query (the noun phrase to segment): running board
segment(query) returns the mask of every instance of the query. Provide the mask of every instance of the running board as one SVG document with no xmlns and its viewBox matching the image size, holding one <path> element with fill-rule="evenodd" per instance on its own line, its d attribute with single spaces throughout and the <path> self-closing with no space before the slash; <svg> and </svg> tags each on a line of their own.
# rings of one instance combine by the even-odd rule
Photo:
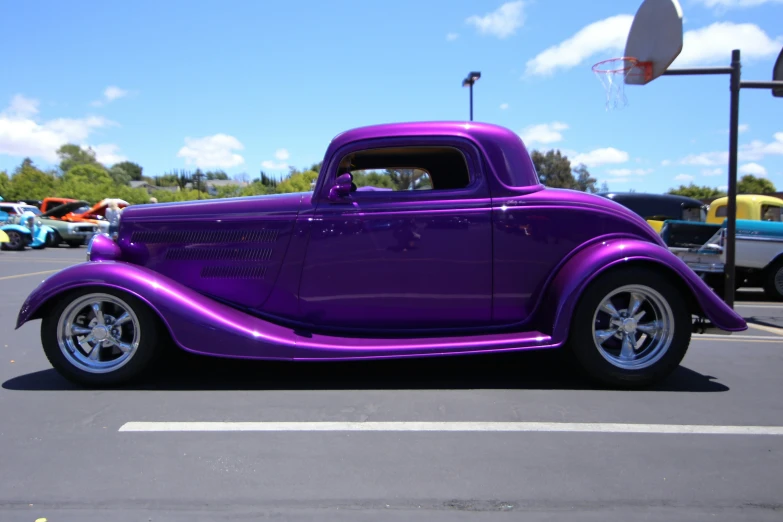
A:
<svg viewBox="0 0 783 522">
<path fill-rule="evenodd" d="M 294 360 L 335 360 L 366 359 L 467 354 L 499 352 L 532 349 L 557 348 L 561 343 L 553 343 L 551 336 L 536 331 L 467 336 L 418 338 L 363 338 L 339 337 L 316 334 L 296 334 L 296 347 Z"/>
</svg>

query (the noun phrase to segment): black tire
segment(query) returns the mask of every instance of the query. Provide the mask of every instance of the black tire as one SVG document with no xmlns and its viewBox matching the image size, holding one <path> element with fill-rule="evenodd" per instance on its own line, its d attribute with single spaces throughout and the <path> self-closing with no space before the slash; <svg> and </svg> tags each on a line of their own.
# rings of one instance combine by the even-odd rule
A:
<svg viewBox="0 0 783 522">
<path fill-rule="evenodd" d="M 779 301 L 783 301 L 783 259 L 778 259 L 769 266 L 765 271 L 763 279 L 763 286 L 766 297 L 772 300 Z"/>
<path fill-rule="evenodd" d="M 57 303 L 44 316 L 41 326 L 41 338 L 44 351 L 53 367 L 68 380 L 87 387 L 111 387 L 127 383 L 139 379 L 151 369 L 159 355 L 160 322 L 156 314 L 138 299 L 124 292 L 109 288 L 97 287 L 87 287 L 78 289 L 57 297 Z M 61 317 L 74 301 L 91 294 L 107 294 L 120 299 L 131 308 L 139 323 L 139 343 L 135 351 L 125 364 L 114 370 L 103 373 L 94 373 L 78 367 L 63 353 L 58 340 L 58 326 Z"/>
<path fill-rule="evenodd" d="M 48 236 L 47 241 L 47 246 L 53 248 L 58 246 L 63 241 L 61 236 L 57 230 L 56 229 L 53 233 Z"/>
<path fill-rule="evenodd" d="M 692 328 L 692 317 L 687 307 L 685 296 L 664 276 L 655 270 L 643 267 L 629 267 L 612 270 L 601 275 L 587 287 L 580 298 L 572 320 L 570 336 L 567 345 L 581 366 L 592 379 L 604 385 L 628 389 L 647 387 L 664 379 L 680 364 L 689 346 Z M 673 329 L 668 347 L 661 349 L 662 355 L 647 366 L 633 369 L 623 368 L 611 362 L 599 351 L 598 344 L 594 339 L 593 327 L 598 308 L 610 293 L 628 285 L 641 285 L 654 291 L 670 309 Z"/>
<path fill-rule="evenodd" d="M 85 240 L 82 239 L 78 240 L 74 240 L 66 241 L 66 242 L 70 248 L 78 248 L 84 245 L 84 241 Z"/>
<path fill-rule="evenodd" d="M 9 243 L 2 243 L 2 250 L 20 251 L 25 249 L 25 239 L 22 234 L 16 231 L 11 230 L 6 232 L 9 238 Z"/>
</svg>

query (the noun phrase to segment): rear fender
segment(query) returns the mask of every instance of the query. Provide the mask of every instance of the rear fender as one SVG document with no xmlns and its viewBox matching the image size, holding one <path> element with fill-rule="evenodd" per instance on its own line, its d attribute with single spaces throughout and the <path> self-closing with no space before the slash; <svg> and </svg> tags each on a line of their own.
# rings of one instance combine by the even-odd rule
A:
<svg viewBox="0 0 783 522">
<path fill-rule="evenodd" d="M 290 359 L 291 350 L 295 345 L 293 331 L 268 322 L 215 301 L 149 269 L 123 262 L 106 261 L 84 263 L 67 268 L 46 279 L 28 296 L 19 313 L 16 328 L 33 319 L 41 318 L 55 300 L 64 293 L 81 287 L 112 288 L 129 293 L 148 305 L 159 317 L 170 333 L 175 343 L 189 352 L 226 357 L 245 358 Z"/>
<path fill-rule="evenodd" d="M 683 283 L 693 297 L 693 302 L 698 306 L 698 310 L 691 310 L 693 314 L 707 317 L 717 328 L 728 331 L 742 331 L 747 329 L 746 321 L 730 308 L 682 261 L 666 249 L 653 243 L 635 239 L 613 239 L 589 245 L 570 257 L 561 267 L 551 282 L 547 291 L 547 297 L 541 309 L 541 325 L 552 327 L 552 337 L 555 342 L 563 342 L 567 340 L 573 314 L 580 297 L 587 286 L 598 276 L 608 270 L 621 266 L 633 264 L 651 264 Z"/>
</svg>

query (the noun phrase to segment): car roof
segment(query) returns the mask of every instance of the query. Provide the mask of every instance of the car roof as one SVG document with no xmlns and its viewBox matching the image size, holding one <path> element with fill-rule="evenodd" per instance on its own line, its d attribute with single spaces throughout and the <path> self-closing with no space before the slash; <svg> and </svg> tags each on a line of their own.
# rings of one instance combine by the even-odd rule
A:
<svg viewBox="0 0 783 522">
<path fill-rule="evenodd" d="M 686 204 L 690 206 L 704 206 L 704 203 L 696 199 L 685 196 L 670 194 L 657 194 L 628 192 L 604 192 L 597 195 L 620 202 L 623 201 L 638 201 L 645 200 L 650 201 L 673 202 L 677 202 L 681 204 Z"/>
<path fill-rule="evenodd" d="M 742 194 L 737 196 L 737 201 L 755 202 L 771 204 L 783 206 L 783 199 L 767 195 L 762 195 Z M 725 196 L 711 201 L 711 205 L 720 204 L 718 205 L 727 204 L 729 198 Z"/>
</svg>

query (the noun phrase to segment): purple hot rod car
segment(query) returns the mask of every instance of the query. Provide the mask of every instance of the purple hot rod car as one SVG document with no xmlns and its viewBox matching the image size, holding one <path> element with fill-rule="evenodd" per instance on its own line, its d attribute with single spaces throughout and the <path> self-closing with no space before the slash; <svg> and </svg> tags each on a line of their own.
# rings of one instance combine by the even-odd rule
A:
<svg viewBox="0 0 783 522">
<path fill-rule="evenodd" d="M 45 280 L 22 305 L 16 327 L 40 317 L 42 345 L 52 365 L 67 378 L 88 385 L 110 385 L 133 379 L 149 368 L 165 343 L 199 354 L 236 358 L 311 361 L 433 356 L 565 347 L 594 379 L 613 386 L 636 387 L 656 382 L 671 372 L 684 357 L 695 325 L 737 332 L 747 327 L 685 264 L 672 254 L 644 220 L 613 201 L 579 192 L 542 187 L 521 139 L 507 129 L 487 124 L 446 122 L 379 125 L 347 131 L 330 142 L 314 192 L 130 207 L 124 211 L 116 243 L 103 234 L 95 237 L 88 248 L 88 262 L 67 268 Z M 386 190 L 356 190 L 364 185 Z"/>
</svg>

